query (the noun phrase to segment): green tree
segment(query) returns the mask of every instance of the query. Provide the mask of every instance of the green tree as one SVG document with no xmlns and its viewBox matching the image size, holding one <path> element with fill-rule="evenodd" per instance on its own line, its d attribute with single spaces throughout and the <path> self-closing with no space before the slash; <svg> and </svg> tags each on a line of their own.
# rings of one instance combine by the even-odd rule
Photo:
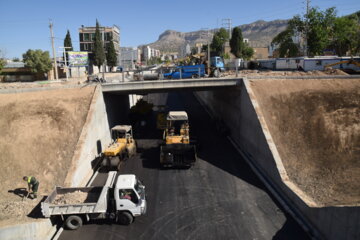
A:
<svg viewBox="0 0 360 240">
<path fill-rule="evenodd" d="M 281 32 L 273 39 L 271 44 L 274 45 L 278 45 L 279 55 L 281 57 L 294 57 L 299 56 L 300 53 L 299 46 L 293 42 L 294 31 L 289 27 L 285 30 L 286 31 Z"/>
<path fill-rule="evenodd" d="M 311 8 L 307 16 L 308 22 L 308 31 L 307 35 L 308 51 L 310 56 L 318 55 L 322 55 L 324 50 L 329 46 L 331 42 L 330 42 L 334 25 L 336 14 L 335 8 L 330 8 L 320 12 L 318 8 Z"/>
<path fill-rule="evenodd" d="M 225 43 L 229 38 L 229 34 L 228 33 L 224 28 L 220 28 L 219 31 L 216 32 L 213 37 L 212 42 L 210 45 L 210 47 L 214 55 L 218 56 L 222 56 L 224 51 L 223 48 L 223 47 Z"/>
<path fill-rule="evenodd" d="M 117 64 L 117 55 L 115 50 L 114 43 L 112 40 L 112 37 L 110 37 L 109 42 L 107 45 L 107 51 L 106 55 L 107 65 L 112 68 L 116 66 Z"/>
<path fill-rule="evenodd" d="M 0 58 L 0 74 L 2 70 L 5 65 L 5 63 L 4 59 Z"/>
<path fill-rule="evenodd" d="M 334 24 L 333 33 L 333 37 L 331 42 L 331 46 L 339 56 L 344 56 L 349 50 L 352 55 L 356 55 L 358 51 L 356 50 L 359 46 L 360 26 L 359 28 L 358 19 L 356 15 L 348 17 L 340 17 L 335 19 Z"/>
<path fill-rule="evenodd" d="M 67 32 L 67 33 L 64 40 L 64 47 L 66 47 L 65 49 L 66 53 L 68 51 L 73 51 L 73 49 L 70 33 L 68 29 Z M 62 57 L 66 58 L 65 57 L 67 58 L 67 63 L 68 61 L 68 54 L 65 54 L 67 55 Z"/>
<path fill-rule="evenodd" d="M 101 67 L 105 61 L 105 55 L 103 43 L 101 36 L 100 30 L 100 26 L 98 20 L 96 20 L 96 26 L 94 43 L 93 56 L 93 61 L 94 65 L 98 66 L 99 72 Z"/>
<path fill-rule="evenodd" d="M 64 40 L 64 47 L 70 47 L 65 50 L 67 51 L 73 51 L 73 49 L 70 33 L 68 29 L 67 32 L 66 36 Z"/>
<path fill-rule="evenodd" d="M 39 49 L 35 50 L 33 50 L 29 49 L 24 55 L 23 53 L 23 60 L 25 64 L 26 67 L 30 68 L 33 73 L 46 73 L 52 69 L 52 64 L 49 53 L 48 51 L 43 51 Z"/>
<path fill-rule="evenodd" d="M 3 58 L 5 58 L 3 53 L 0 49 L 0 74 L 5 65 L 5 59 Z"/>
<path fill-rule="evenodd" d="M 254 49 L 249 46 L 248 45 L 246 42 L 243 50 L 242 53 L 242 58 L 244 58 L 246 60 L 250 60 L 254 54 Z"/>
<path fill-rule="evenodd" d="M 322 55 L 324 50 L 328 48 L 331 45 L 332 41 L 336 17 L 336 13 L 335 8 L 329 8 L 324 11 L 321 11 L 316 7 L 310 9 L 308 13 L 302 18 L 298 15 L 295 16 L 289 21 L 288 26 L 284 31 L 280 33 L 273 39 L 272 44 L 276 44 L 280 46 L 279 47 L 280 56 L 284 56 L 291 57 L 299 55 L 299 46 L 293 42 L 292 38 L 297 35 L 302 36 L 307 40 L 308 54 L 311 56 L 318 55 Z"/>
<path fill-rule="evenodd" d="M 15 57 L 11 60 L 14 62 L 20 62 L 20 59 L 16 57 Z"/>
<path fill-rule="evenodd" d="M 232 32 L 232 37 L 230 40 L 230 45 L 231 53 L 235 55 L 235 57 L 240 58 L 242 57 L 242 53 L 244 48 L 244 45 L 242 33 L 241 29 L 239 27 L 235 27 Z"/>
</svg>

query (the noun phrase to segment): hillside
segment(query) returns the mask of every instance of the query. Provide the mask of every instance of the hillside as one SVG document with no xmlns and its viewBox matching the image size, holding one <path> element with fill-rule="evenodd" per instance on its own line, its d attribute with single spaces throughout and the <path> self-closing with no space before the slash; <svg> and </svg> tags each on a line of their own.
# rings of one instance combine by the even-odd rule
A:
<svg viewBox="0 0 360 240">
<path fill-rule="evenodd" d="M 262 20 L 260 20 L 253 23 L 241 25 L 239 26 L 242 30 L 244 38 L 248 38 L 252 47 L 267 47 L 271 41 L 277 34 L 285 29 L 287 25 L 287 20 L 276 20 L 267 22 Z M 150 47 L 158 49 L 164 52 L 177 52 L 179 49 L 181 47 L 188 43 L 190 46 L 194 46 L 196 42 L 197 43 L 206 43 L 208 36 L 207 32 L 202 30 L 193 32 L 189 32 L 185 33 L 172 30 L 167 30 L 161 34 L 156 42 L 148 44 Z M 212 37 L 212 32 L 209 35 L 210 40 Z"/>
</svg>

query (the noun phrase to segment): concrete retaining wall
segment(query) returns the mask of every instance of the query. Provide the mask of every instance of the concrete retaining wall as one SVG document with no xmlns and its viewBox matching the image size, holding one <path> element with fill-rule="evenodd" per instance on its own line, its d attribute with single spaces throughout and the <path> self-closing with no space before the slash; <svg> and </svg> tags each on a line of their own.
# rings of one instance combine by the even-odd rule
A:
<svg viewBox="0 0 360 240">
<path fill-rule="evenodd" d="M 72 163 L 65 181 L 65 186 L 85 186 L 93 173 L 93 169 L 96 162 L 93 160 L 108 146 L 111 141 L 110 131 L 104 99 L 100 87 L 96 87 L 86 121 L 84 125 L 73 156 Z"/>
<path fill-rule="evenodd" d="M 85 186 L 93 173 L 94 160 L 111 141 L 109 126 L 104 98 L 99 86 L 95 90 L 87 117 L 77 144 L 73 157 L 71 166 L 65 181 L 65 186 Z M 4 227 L 0 229 L 0 240 L 27 240 L 50 239 L 52 238 L 56 231 L 56 226 L 53 226 L 50 219 L 41 219 L 30 223 L 26 223 L 12 226 Z"/>
<path fill-rule="evenodd" d="M 0 239 L 3 240 L 22 240 L 20 239 L 29 240 L 37 240 L 42 239 L 46 240 L 48 239 L 50 240 L 53 235 L 54 235 L 56 231 L 56 227 L 52 226 L 51 222 L 49 219 L 45 219 L 39 221 L 11 226 L 1 228 L 0 233 Z"/>
<path fill-rule="evenodd" d="M 266 127 L 255 98 L 246 79 L 238 87 L 233 89 L 197 92 L 196 96 L 211 113 L 215 118 L 220 119 L 230 128 L 230 137 L 241 150 L 246 157 L 264 177 L 287 204 L 295 214 L 297 219 L 306 223 L 303 227 L 308 228 L 313 236 L 320 239 L 360 239 L 360 207 L 330 207 L 316 208 L 310 207 L 299 198 L 283 181 L 280 175 L 281 170 L 281 166 L 278 166 L 273 153 L 271 149 L 276 147 Z"/>
</svg>

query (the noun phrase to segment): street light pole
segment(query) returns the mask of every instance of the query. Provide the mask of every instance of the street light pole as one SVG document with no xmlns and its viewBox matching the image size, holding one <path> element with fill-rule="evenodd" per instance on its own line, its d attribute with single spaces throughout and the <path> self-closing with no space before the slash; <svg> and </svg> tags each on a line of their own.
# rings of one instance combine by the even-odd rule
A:
<svg viewBox="0 0 360 240">
<path fill-rule="evenodd" d="M 71 47 L 58 47 L 63 49 L 63 53 L 65 66 L 66 80 L 67 82 L 68 80 L 68 69 L 67 62 L 66 53 L 66 49 L 71 49 Z"/>
</svg>

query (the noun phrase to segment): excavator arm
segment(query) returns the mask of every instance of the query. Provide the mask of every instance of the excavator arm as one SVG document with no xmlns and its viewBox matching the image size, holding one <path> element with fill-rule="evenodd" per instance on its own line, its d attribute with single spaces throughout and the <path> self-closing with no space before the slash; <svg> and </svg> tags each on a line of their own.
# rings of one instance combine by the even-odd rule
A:
<svg viewBox="0 0 360 240">
<path fill-rule="evenodd" d="M 324 68 L 332 67 L 340 64 L 352 64 L 357 66 L 360 67 L 360 62 L 358 62 L 354 60 L 350 59 L 352 60 L 345 60 L 330 64 L 325 65 Z"/>
</svg>

